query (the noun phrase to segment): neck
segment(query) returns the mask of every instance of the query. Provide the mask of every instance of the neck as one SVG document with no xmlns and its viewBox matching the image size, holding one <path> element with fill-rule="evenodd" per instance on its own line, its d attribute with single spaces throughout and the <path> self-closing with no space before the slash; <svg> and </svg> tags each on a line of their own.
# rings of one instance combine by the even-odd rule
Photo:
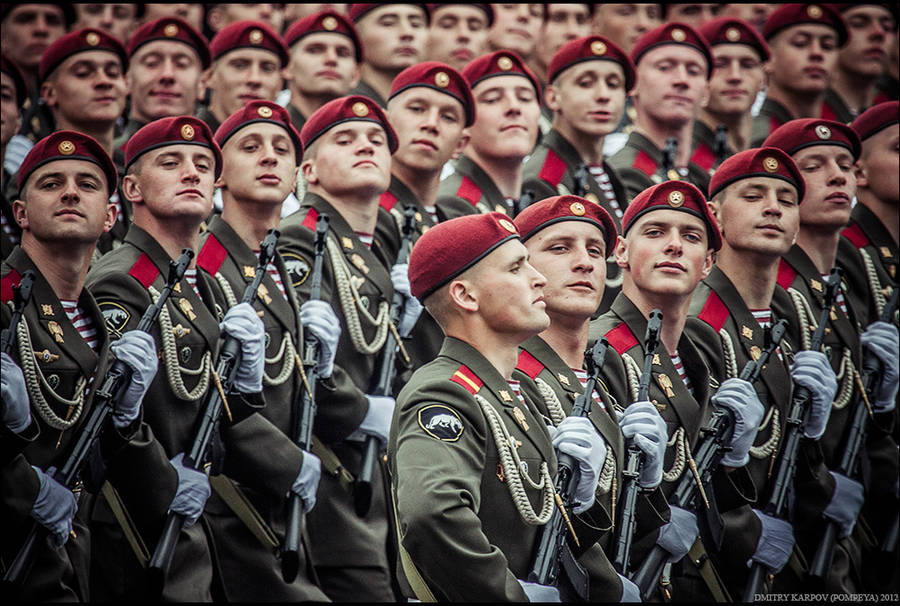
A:
<svg viewBox="0 0 900 606">
<path fill-rule="evenodd" d="M 279 226 L 282 203 L 271 204 L 236 200 L 228 190 L 222 190 L 224 207 L 222 217 L 251 250 L 257 250 L 270 228 L 275 228 Z"/>
<path fill-rule="evenodd" d="M 749 309 L 766 309 L 770 306 L 776 283 L 780 257 L 750 252 L 739 252 L 724 243 L 716 258 L 716 266 L 728 277 Z"/>
<path fill-rule="evenodd" d="M 64 117 L 57 114 L 54 115 L 57 126 L 57 130 L 73 130 L 90 136 L 96 140 L 111 157 L 113 154 L 113 143 L 115 131 L 115 123 L 110 124 L 104 123 L 75 123 L 68 120 Z"/>
<path fill-rule="evenodd" d="M 569 367 L 579 369 L 583 367 L 585 351 L 588 344 L 589 326 L 590 318 L 572 318 L 549 313 L 551 320 L 551 326 L 539 335 L 557 354 Z"/>
<path fill-rule="evenodd" d="M 290 104 L 296 108 L 304 118 L 308 119 L 314 112 L 328 102 L 337 97 L 333 95 L 305 95 L 292 83 L 290 87 L 291 93 Z"/>
<path fill-rule="evenodd" d="M 891 236 L 895 246 L 900 242 L 900 225 L 898 225 L 898 216 L 897 203 L 892 203 L 883 201 L 875 197 L 868 188 L 859 188 L 857 191 L 857 197 L 858 203 L 864 204 L 879 220 Z"/>
<path fill-rule="evenodd" d="M 398 179 L 411 191 L 422 205 L 427 206 L 434 206 L 437 198 L 440 181 L 441 168 L 435 171 L 429 170 L 418 170 L 407 166 L 395 160 L 392 165 L 392 173 Z"/>
<path fill-rule="evenodd" d="M 188 221 L 185 217 L 180 217 L 170 220 L 161 220 L 148 213 L 140 212 L 142 208 L 136 205 L 134 215 L 134 224 L 140 227 L 155 239 L 171 259 L 177 259 L 184 248 L 189 248 L 198 253 L 199 229 L 203 219 Z M 191 261 L 189 268 L 196 265 L 196 255 Z"/>
<path fill-rule="evenodd" d="M 649 318 L 651 311 L 658 308 L 663 314 L 660 336 L 660 340 L 669 354 L 675 354 L 685 324 L 691 296 L 674 296 L 670 294 L 661 294 L 643 291 L 639 290 L 633 282 L 626 277 L 622 291 L 633 303 L 645 318 Z"/>
<path fill-rule="evenodd" d="M 74 300 L 78 299 L 83 288 L 96 243 L 88 243 L 65 241 L 57 241 L 46 243 L 39 243 L 28 233 L 24 231 L 21 246 L 50 285 L 58 299 Z"/>
<path fill-rule="evenodd" d="M 603 148 L 605 136 L 590 135 L 577 130 L 571 127 L 571 125 L 560 116 L 555 116 L 553 123 L 553 128 L 559 132 L 575 149 L 583 161 L 589 164 L 602 164 L 604 159 L 603 152 Z"/>
<path fill-rule="evenodd" d="M 386 71 L 378 69 L 368 63 L 363 62 L 360 67 L 361 79 L 371 86 L 384 100 L 388 99 L 393 81 L 400 71 Z"/>
<path fill-rule="evenodd" d="M 824 102 L 824 92 L 813 94 L 795 92 L 778 85 L 777 83 L 772 83 L 769 88 L 766 97 L 783 105 L 794 118 L 815 117 L 820 117 Z"/>
<path fill-rule="evenodd" d="M 312 184 L 307 191 L 320 196 L 325 199 L 335 208 L 354 231 L 372 234 L 375 230 L 380 193 L 365 192 L 343 193 L 338 196 L 331 195 L 326 191 Z"/>
<path fill-rule="evenodd" d="M 530 61 L 529 67 L 534 73 L 536 76 L 538 81 L 542 83 L 547 83 L 548 69 L 548 63 L 545 63 L 538 55 L 538 53 L 533 53 L 531 63 Z"/>
<path fill-rule="evenodd" d="M 210 97 L 208 108 L 210 112 L 219 123 L 220 124 L 226 120 L 229 114 L 224 109 L 221 105 L 217 96 L 213 93 Z"/>
<path fill-rule="evenodd" d="M 828 227 L 801 225 L 797 238 L 797 245 L 807 254 L 821 274 L 828 274 L 835 264 L 838 245 L 840 238 L 840 230 Z"/>
<path fill-rule="evenodd" d="M 700 114 L 699 119 L 714 132 L 719 124 L 724 125 L 727 129 L 727 136 L 728 144 L 735 153 L 748 149 L 750 145 L 753 117 L 749 110 L 741 114 L 719 113 L 704 109 Z"/>
<path fill-rule="evenodd" d="M 491 157 L 480 155 L 471 145 L 465 154 L 483 169 L 491 178 L 504 197 L 519 198 L 523 179 L 523 168 L 522 157 Z"/>
<path fill-rule="evenodd" d="M 532 335 L 513 335 L 497 333 L 485 325 L 479 316 L 472 316 L 464 319 L 460 317 L 447 328 L 446 335 L 462 340 L 477 350 L 490 362 L 503 378 L 509 381 L 518 361 L 518 346 Z"/>
<path fill-rule="evenodd" d="M 838 68 L 832 73 L 831 87 L 844 101 L 855 116 L 863 110 L 871 106 L 877 92 L 875 85 L 877 77 L 857 73 Z"/>
<path fill-rule="evenodd" d="M 680 125 L 675 125 L 658 121 L 638 110 L 638 117 L 636 121 L 634 130 L 649 139 L 659 150 L 663 149 L 668 138 L 674 137 L 677 141 L 677 149 L 675 157 L 675 166 L 681 168 L 688 166 L 692 152 L 692 139 L 694 119 L 691 119 Z"/>
</svg>

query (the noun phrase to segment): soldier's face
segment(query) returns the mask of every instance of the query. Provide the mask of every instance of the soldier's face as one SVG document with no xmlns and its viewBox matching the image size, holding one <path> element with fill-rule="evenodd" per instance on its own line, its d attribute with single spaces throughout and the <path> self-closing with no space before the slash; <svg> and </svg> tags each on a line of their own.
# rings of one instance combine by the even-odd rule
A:
<svg viewBox="0 0 900 606">
<path fill-rule="evenodd" d="M 29 176 L 24 189 L 25 201 L 19 200 L 14 201 L 14 212 L 17 223 L 23 228 L 23 244 L 28 240 L 57 245 L 61 242 L 85 244 L 95 243 L 100 235 L 111 228 L 116 218 L 116 207 L 109 204 L 107 183 L 103 171 L 94 163 L 82 160 L 56 160 L 39 167 Z"/>
<path fill-rule="evenodd" d="M 537 139 L 540 108 L 535 89 L 526 77 L 510 75 L 490 77 L 478 83 L 472 90 L 476 103 L 476 121 L 469 129 L 471 136 L 470 144 L 482 157 L 505 158 L 525 158 L 533 149 Z"/>
<path fill-rule="evenodd" d="M 544 290 L 544 300 L 547 306 L 547 313 L 553 318 L 558 315 L 571 317 L 585 321 L 598 309 L 603 296 L 606 276 L 605 245 L 602 231 L 592 224 L 581 221 L 566 221 L 546 227 L 526 241 L 532 266 L 547 278 Z"/>
<path fill-rule="evenodd" d="M 717 16 L 720 5 L 707 3 L 705 4 L 669 4 L 667 11 L 666 19 L 669 23 L 675 21 L 685 23 L 695 28 L 699 28 L 704 24 Z"/>
<path fill-rule="evenodd" d="M 72 30 L 90 27 L 104 30 L 125 45 L 136 24 L 136 14 L 137 4 L 122 4 L 78 3 L 74 5 L 78 19 Z"/>
<path fill-rule="evenodd" d="M 864 140 L 863 154 L 859 161 L 858 184 L 860 189 L 865 188 L 873 196 L 880 201 L 889 203 L 896 209 L 900 204 L 900 181 L 896 178 L 900 170 L 900 126 L 895 124 Z"/>
<path fill-rule="evenodd" d="M 764 89 L 765 79 L 762 62 L 756 51 L 747 45 L 737 44 L 719 44 L 712 47 L 714 68 L 709 84 L 710 91 L 707 109 L 716 114 L 743 114 L 749 112 L 759 92 Z"/>
<path fill-rule="evenodd" d="M 630 52 L 636 40 L 643 34 L 661 23 L 659 4 L 597 4 L 595 10 L 592 27 L 594 33 L 606 37 L 622 49 L 626 54 Z"/>
<path fill-rule="evenodd" d="M 294 143 L 284 128 L 270 123 L 256 123 L 242 128 L 228 140 L 223 148 L 223 171 L 216 185 L 224 190 L 226 205 L 230 199 L 251 203 L 270 204 L 281 204 L 295 186 L 298 168 L 296 164 Z"/>
<path fill-rule="evenodd" d="M 642 56 L 637 68 L 638 77 L 634 94 L 635 104 L 655 120 L 675 127 L 681 126 L 694 117 L 701 104 L 705 101 L 708 93 L 707 66 L 705 57 L 698 51 L 684 45 L 676 44 L 668 44 L 654 48 Z"/>
<path fill-rule="evenodd" d="M 772 82 L 785 89 L 813 95 L 824 92 L 828 86 L 831 74 L 835 69 L 838 51 L 838 37 L 834 29 L 826 25 L 812 24 L 803 24 L 790 27 L 776 34 L 770 45 L 771 58 L 766 67 L 766 71 Z"/>
<path fill-rule="evenodd" d="M 211 26 L 216 32 L 232 23 L 248 20 L 259 21 L 267 24 L 277 33 L 281 33 L 284 20 L 284 5 L 268 3 L 247 4 L 235 3 L 227 3 L 214 6 L 208 17 Z"/>
<path fill-rule="evenodd" d="M 623 283 L 623 291 L 635 290 L 659 296 L 689 297 L 699 282 L 709 274 L 712 266 L 712 252 L 709 248 L 705 224 L 701 219 L 685 212 L 667 209 L 652 211 L 639 218 L 631 228 L 625 238 L 619 237 L 615 253 L 617 264 L 626 270 Z"/>
<path fill-rule="evenodd" d="M 486 13 L 477 7 L 460 4 L 439 5 L 432 15 L 426 50 L 427 59 L 443 62 L 460 71 L 472 60 L 485 52 L 488 32 L 488 21 Z"/>
<path fill-rule="evenodd" d="M 800 208 L 800 220 L 802 226 L 816 227 L 830 229 L 839 229 L 845 226 L 849 219 L 851 208 L 851 201 L 856 192 L 856 178 L 852 154 L 846 148 L 836 145 L 816 145 L 799 150 L 792 157 L 803 175 L 806 187 L 806 193 Z"/>
<path fill-rule="evenodd" d="M 63 11 L 59 6 L 52 4 L 20 4 L 13 7 L 3 21 L 1 31 L 3 42 L 3 51 L 15 63 L 23 69 L 37 71 L 41 57 L 46 49 L 66 32 Z"/>
<path fill-rule="evenodd" d="M 499 4 L 492 4 L 494 12 L 494 22 L 488 34 L 488 43 L 491 48 L 497 50 L 503 49 L 515 52 L 524 60 L 528 59 L 534 51 L 543 21 L 543 6 L 539 4 Z"/>
<path fill-rule="evenodd" d="M 219 116 L 227 117 L 251 101 L 260 99 L 273 101 L 281 88 L 282 81 L 280 60 L 276 54 L 262 49 L 241 48 L 227 53 L 216 61 L 204 77 L 207 85 L 211 90 L 210 108 Z"/>
<path fill-rule="evenodd" d="M 389 102 L 388 113 L 391 124 L 395 126 L 399 142 L 399 147 L 393 158 L 395 162 L 417 170 L 439 171 L 448 160 L 459 151 L 465 120 L 463 105 L 450 95 L 425 87 L 413 87 L 399 94 Z"/>
<path fill-rule="evenodd" d="M 346 95 L 359 83 L 359 68 L 355 56 L 355 47 L 349 38 L 340 34 L 317 32 L 303 37 L 292 46 L 290 53 L 290 62 L 284 73 L 285 78 L 291 82 L 292 89 L 298 89 L 303 95 L 335 98 Z"/>
<path fill-rule="evenodd" d="M 163 117 L 183 115 L 193 115 L 196 102 L 202 91 L 201 77 L 202 67 L 199 56 L 190 46 L 179 42 L 153 41 L 141 46 L 134 54 L 131 59 L 126 79 L 131 98 L 131 117 L 146 123 Z"/>
<path fill-rule="evenodd" d="M 536 43 L 536 49 L 537 57 L 543 65 L 547 66 L 557 50 L 570 41 L 590 34 L 591 24 L 591 15 L 587 4 L 548 4 L 548 18 L 543 24 Z"/>
<path fill-rule="evenodd" d="M 215 167 L 215 158 L 212 151 L 198 145 L 176 144 L 162 147 L 145 153 L 138 161 L 141 165 L 138 173 L 124 176 L 122 189 L 127 199 L 134 205 L 135 217 L 146 212 L 159 220 L 181 219 L 200 223 L 212 211 Z"/>
<path fill-rule="evenodd" d="M 200 3 L 175 3 L 171 4 L 159 3 L 149 3 L 145 5 L 145 12 L 141 23 L 148 23 L 164 17 L 173 16 L 179 17 L 187 22 L 198 31 L 202 31 L 203 27 L 203 23 L 204 5 Z"/>
<path fill-rule="evenodd" d="M 719 224 L 725 246 L 741 253 L 758 253 L 777 257 L 786 253 L 791 247 L 799 229 L 799 202 L 796 188 L 780 179 L 761 177 L 751 177 L 729 185 L 711 206 Z"/>
<path fill-rule="evenodd" d="M 428 33 L 427 21 L 422 8 L 411 4 L 388 4 L 372 10 L 364 15 L 356 25 L 365 51 L 365 62 L 371 64 L 374 68 L 387 71 L 398 71 L 422 61 L 425 54 L 424 48 Z"/>
<path fill-rule="evenodd" d="M 20 117 L 19 108 L 17 102 L 17 95 L 15 80 L 5 72 L 0 72 L 0 144 L 5 146 L 18 130 L 20 123 Z"/>
<path fill-rule="evenodd" d="M 849 35 L 848 43 L 838 52 L 838 63 L 842 71 L 869 77 L 877 77 L 882 74 L 887 56 L 890 35 L 897 26 L 891 13 L 884 5 L 861 5 L 850 8 L 843 12 Z"/>
<path fill-rule="evenodd" d="M 332 128 L 314 142 L 317 147 L 313 158 L 304 160 L 302 166 L 310 191 L 324 192 L 334 197 L 346 196 L 363 197 L 379 195 L 386 190 L 390 182 L 391 156 L 386 134 L 382 127 L 371 122 L 349 121 Z"/>
<path fill-rule="evenodd" d="M 626 96 L 624 72 L 618 63 L 606 60 L 598 60 L 579 63 L 563 71 L 546 90 L 547 105 L 563 123 L 561 131 L 573 131 L 581 136 L 600 137 L 615 131 L 624 111 Z M 565 136 L 570 132 L 563 132 Z"/>
<path fill-rule="evenodd" d="M 98 124 L 111 125 L 124 111 L 127 89 L 121 63 L 117 55 L 104 51 L 88 51 L 78 53 L 67 59 L 58 67 L 42 87 L 42 96 L 58 118 L 67 125 Z"/>
</svg>

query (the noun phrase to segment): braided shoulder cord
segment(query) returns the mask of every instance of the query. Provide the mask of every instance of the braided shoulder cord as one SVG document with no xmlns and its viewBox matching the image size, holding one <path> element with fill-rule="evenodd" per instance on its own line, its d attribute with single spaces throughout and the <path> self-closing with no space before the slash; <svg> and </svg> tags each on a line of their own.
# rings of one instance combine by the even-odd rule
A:
<svg viewBox="0 0 900 606">
<path fill-rule="evenodd" d="M 490 427 L 498 452 L 503 475 L 508 489 L 519 514 L 525 523 L 531 525 L 544 525 L 549 521 L 553 511 L 555 491 L 547 462 L 542 461 L 539 473 L 541 477 L 540 483 L 535 484 L 523 468 L 523 463 L 517 454 L 516 440 L 509 433 L 502 419 L 496 411 L 484 397 L 475 394 L 474 398 L 481 408 Z M 524 489 L 522 478 L 523 474 L 530 487 L 541 491 L 541 511 L 537 515 Z"/>
<path fill-rule="evenodd" d="M 206 351 L 201 360 L 200 367 L 195 370 L 188 368 L 182 367 L 178 361 L 178 356 L 168 305 L 161 308 L 159 319 L 162 345 L 163 349 L 163 363 L 166 369 L 167 378 L 175 396 L 181 400 L 194 401 L 202 397 L 206 392 L 209 385 L 211 364 L 211 352 Z M 200 380 L 192 391 L 186 390 L 181 374 L 192 376 L 200 375 Z M 156 301 L 161 294 L 151 285 L 147 290 Z"/>
<path fill-rule="evenodd" d="M 772 405 L 769 409 L 759 428 L 758 432 L 763 432 L 771 422 L 771 428 L 769 440 L 758 446 L 751 446 L 749 452 L 754 458 L 763 459 L 772 455 L 777 449 L 781 433 L 780 422 L 780 414 L 776 407 Z"/>
<path fill-rule="evenodd" d="M 675 456 L 672 467 L 663 474 L 663 480 L 669 482 L 674 482 L 681 476 L 684 470 L 687 457 L 684 450 L 689 447 L 685 438 L 684 427 L 679 427 L 668 442 L 667 447 L 674 447 L 674 452 Z"/>
<path fill-rule="evenodd" d="M 849 348 L 843 348 L 843 353 L 839 370 L 836 376 L 839 382 L 839 390 L 832 404 L 833 408 L 837 410 L 843 409 L 849 404 L 854 388 L 854 380 L 856 371 Z"/>
<path fill-rule="evenodd" d="M 389 211 L 394 219 L 397 226 L 398 230 L 401 234 L 403 233 L 404 219 L 403 211 L 402 213 L 396 206 Z"/>
<path fill-rule="evenodd" d="M 631 392 L 632 401 L 636 401 L 638 396 L 639 388 L 639 378 L 642 371 L 635 360 L 627 353 L 623 353 L 621 357 L 623 361 L 626 372 L 627 382 Z"/>
<path fill-rule="evenodd" d="M 738 377 L 738 373 L 736 357 L 733 342 L 730 335 L 726 329 L 723 326 L 719 331 L 723 352 L 726 376 L 730 378 Z"/>
<path fill-rule="evenodd" d="M 864 263 L 866 270 L 868 284 L 874 300 L 877 314 L 880 316 L 886 303 L 885 297 L 880 288 L 880 280 L 878 279 L 874 264 L 871 257 L 865 249 L 860 248 L 859 251 Z"/>
</svg>

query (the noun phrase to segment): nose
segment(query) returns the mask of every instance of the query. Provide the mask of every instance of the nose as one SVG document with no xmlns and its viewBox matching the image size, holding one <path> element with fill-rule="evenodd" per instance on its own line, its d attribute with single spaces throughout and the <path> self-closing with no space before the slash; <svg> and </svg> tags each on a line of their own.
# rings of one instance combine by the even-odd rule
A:
<svg viewBox="0 0 900 606">
<path fill-rule="evenodd" d="M 665 252 L 679 257 L 683 252 L 683 248 L 681 235 L 677 227 L 669 230 L 666 241 Z"/>
<path fill-rule="evenodd" d="M 764 202 L 763 215 L 779 217 L 782 215 L 782 209 L 777 197 L 777 193 L 773 191 L 769 191 L 764 197 Z"/>
</svg>

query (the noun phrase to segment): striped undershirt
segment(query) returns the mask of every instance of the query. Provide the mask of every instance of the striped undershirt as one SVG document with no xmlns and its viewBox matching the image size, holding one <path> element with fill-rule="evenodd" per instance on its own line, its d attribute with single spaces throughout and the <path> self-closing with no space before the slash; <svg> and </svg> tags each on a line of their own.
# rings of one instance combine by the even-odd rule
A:
<svg viewBox="0 0 900 606">
<path fill-rule="evenodd" d="M 528 408 L 528 406 L 521 394 L 520 386 L 520 382 L 515 380 L 509 380 L 508 383 L 511 389 L 515 395 L 522 405 Z"/>
<path fill-rule="evenodd" d="M 694 393 L 689 377 L 677 351 L 674 355 L 669 355 L 672 363 L 689 392 Z"/>
<path fill-rule="evenodd" d="M 436 210 L 436 205 L 424 205 L 424 208 L 431 217 L 435 224 L 439 222 L 438 216 Z"/>
<path fill-rule="evenodd" d="M 77 300 L 60 300 L 65 313 L 72 324 L 92 350 L 96 351 L 99 342 L 96 329 L 92 320 L 88 315 L 84 314 L 79 305 Z"/>
<path fill-rule="evenodd" d="M 200 298 L 200 294 L 197 285 L 197 271 L 196 267 L 187 269 L 184 274 L 184 278 L 195 292 Z"/>
<path fill-rule="evenodd" d="M 356 231 L 355 233 L 361 242 L 371 249 L 372 244 L 374 240 L 374 234 L 364 232 Z"/>
<path fill-rule="evenodd" d="M 759 309 L 755 310 L 751 309 L 751 313 L 761 327 L 766 330 L 772 327 L 772 316 L 771 309 L 767 308 L 768 309 Z M 775 352 L 779 359 L 782 359 L 782 353 L 780 347 L 777 347 Z"/>
<path fill-rule="evenodd" d="M 835 301 L 838 305 L 845 316 L 848 316 L 848 312 L 847 308 L 846 301 L 843 294 L 843 284 L 841 284 L 838 289 Z M 822 274 L 823 280 L 827 281 L 829 278 L 829 274 Z"/>
<path fill-rule="evenodd" d="M 272 278 L 282 295 L 286 298 L 286 292 L 280 275 L 277 268 L 274 263 L 270 263 L 267 267 L 267 271 L 270 277 Z M 254 250 L 253 253 L 258 257 L 261 250 Z"/>
<path fill-rule="evenodd" d="M 592 164 L 588 167 L 591 174 L 600 188 L 610 206 L 613 210 L 618 218 L 622 218 L 624 214 L 615 195 L 614 189 L 608 175 L 602 165 Z"/>
</svg>

